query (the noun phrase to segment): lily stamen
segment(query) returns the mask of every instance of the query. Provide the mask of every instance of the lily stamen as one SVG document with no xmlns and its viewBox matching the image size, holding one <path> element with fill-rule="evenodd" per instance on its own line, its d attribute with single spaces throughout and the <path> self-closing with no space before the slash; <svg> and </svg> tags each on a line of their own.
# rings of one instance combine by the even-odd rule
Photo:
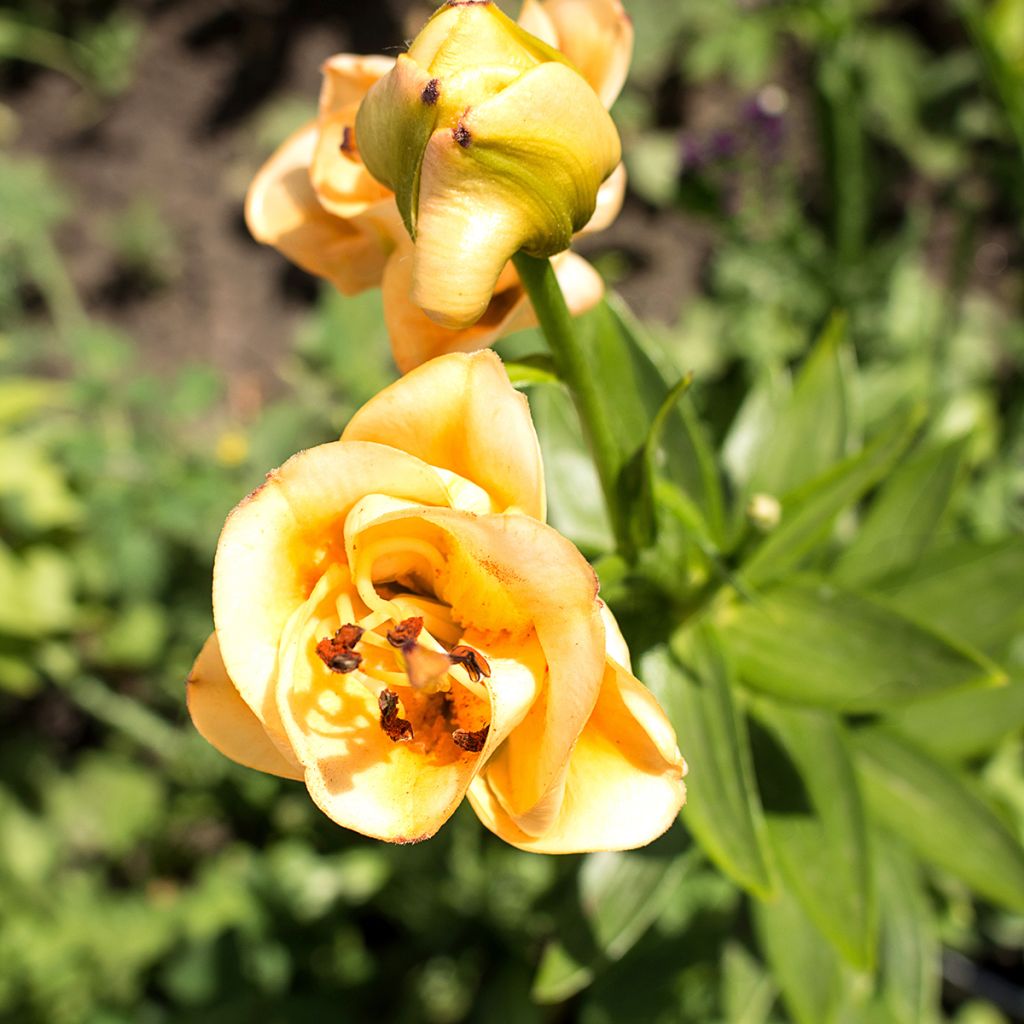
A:
<svg viewBox="0 0 1024 1024">
<path fill-rule="evenodd" d="M 414 734 L 411 722 L 398 716 L 398 698 L 394 691 L 386 689 L 379 694 L 378 703 L 380 710 L 380 725 L 385 734 L 394 742 L 413 740 Z"/>
<path fill-rule="evenodd" d="M 451 734 L 453 742 L 462 749 L 469 752 L 479 752 L 484 747 L 489 730 L 489 723 L 478 730 L 470 730 L 456 729 Z"/>
<path fill-rule="evenodd" d="M 489 663 L 479 652 L 466 645 L 457 645 L 450 650 L 449 657 L 452 663 L 462 665 L 466 670 L 472 682 L 479 682 L 482 677 L 490 677 L 491 673 Z"/>
<path fill-rule="evenodd" d="M 395 627 L 387 632 L 386 637 L 388 641 L 393 647 L 402 648 L 416 640 L 423 628 L 424 620 L 421 616 L 407 618 L 398 623 Z"/>
<path fill-rule="evenodd" d="M 318 656 L 331 671 L 343 674 L 351 672 L 359 667 L 363 659 L 361 654 L 353 649 L 363 635 L 363 629 L 355 624 L 349 623 L 340 627 L 332 637 L 325 637 L 318 642 L 315 649 Z"/>
</svg>

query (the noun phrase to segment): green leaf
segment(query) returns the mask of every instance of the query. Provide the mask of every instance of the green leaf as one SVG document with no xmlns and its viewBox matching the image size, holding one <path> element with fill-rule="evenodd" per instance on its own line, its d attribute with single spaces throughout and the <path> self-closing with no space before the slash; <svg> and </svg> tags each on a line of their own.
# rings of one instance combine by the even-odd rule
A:
<svg viewBox="0 0 1024 1024">
<path fill-rule="evenodd" d="M 874 598 L 843 590 L 809 577 L 778 586 L 758 597 L 756 603 L 735 603 L 721 609 L 718 618 L 724 643 L 735 659 L 741 679 L 752 688 L 784 700 L 815 706 L 854 712 L 879 710 L 945 691 L 995 684 L 1005 680 L 997 670 L 973 653 L 917 624 Z"/>
<path fill-rule="evenodd" d="M 532 991 L 533 998 L 540 1003 L 562 1002 L 591 983 L 601 967 L 624 956 L 662 913 L 697 861 L 692 857 L 652 852 L 650 848 L 642 852 L 611 852 L 590 854 L 584 862 L 579 879 L 579 912 L 563 915 L 559 922 L 559 936 L 545 948 Z"/>
<path fill-rule="evenodd" d="M 762 437 L 748 491 L 783 496 L 807 483 L 824 472 L 845 454 L 849 430 L 849 408 L 847 378 L 850 372 L 851 355 L 845 345 L 846 319 L 844 315 L 834 315 L 801 369 L 788 400 L 777 413 L 771 430 Z"/>
<path fill-rule="evenodd" d="M 1015 679 L 1005 686 L 944 694 L 887 712 L 884 720 L 888 727 L 935 756 L 948 759 L 967 759 L 989 753 L 1005 737 L 1024 729 L 1024 679 Z"/>
<path fill-rule="evenodd" d="M 755 931 L 762 950 L 781 990 L 784 1001 L 796 1024 L 833 1024 L 842 996 L 842 976 L 839 962 L 831 946 L 821 940 L 820 932 L 809 921 L 795 898 L 784 889 L 772 903 L 753 901 Z"/>
<path fill-rule="evenodd" d="M 541 385 L 529 388 L 529 404 L 540 442 L 543 457 L 548 505 L 548 519 L 552 526 L 586 552 L 611 551 L 615 546 L 596 469 L 585 447 L 579 422 L 568 395 L 562 386 Z"/>
<path fill-rule="evenodd" d="M 781 875 L 809 918 L 853 967 L 870 971 L 875 958 L 876 904 L 864 809 L 843 731 L 834 716 L 818 711 L 789 710 L 763 701 L 754 705 L 756 723 L 767 728 L 753 730 L 756 771 L 761 789 L 768 832 Z"/>
<path fill-rule="evenodd" d="M 838 515 L 855 502 L 884 476 L 906 448 L 912 438 L 919 415 L 916 411 L 899 420 L 856 455 L 850 457 L 798 490 L 784 497 L 781 524 L 756 548 L 743 567 L 743 574 L 748 584 L 760 586 L 784 574 L 794 566 L 829 533 Z"/>
<path fill-rule="evenodd" d="M 988 544 L 961 542 L 932 553 L 903 577 L 886 583 L 880 590 L 887 601 L 915 619 L 966 642 L 997 659 L 1001 657 L 1024 629 L 1024 603 L 1021 599 L 1021 582 L 1024 578 L 1024 537 L 1017 536 Z"/>
<path fill-rule="evenodd" d="M 671 650 L 662 646 L 644 654 L 639 673 L 658 698 L 674 726 L 684 755 L 698 768 L 688 777 L 688 795 L 683 821 L 708 855 L 729 876 L 756 895 L 769 896 L 775 887 L 765 847 L 764 822 L 752 768 L 745 722 L 733 699 L 734 672 L 712 627 L 702 627 L 673 643 Z"/>
<path fill-rule="evenodd" d="M 649 436 L 651 424 L 662 408 L 680 374 L 622 303 L 613 297 L 591 313 L 595 361 L 604 375 L 599 382 L 606 395 L 614 396 L 613 405 L 618 432 L 624 441 L 622 468 L 641 451 Z M 666 478 L 676 484 L 700 509 L 714 538 L 723 536 L 724 517 L 721 485 L 712 445 L 706 435 L 690 396 L 684 396 L 681 401 L 669 404 L 664 429 L 662 470 Z M 629 358 L 612 359 L 609 353 L 618 350 Z M 623 498 L 630 502 L 635 496 L 627 492 Z"/>
<path fill-rule="evenodd" d="M 635 502 L 633 517 L 633 532 L 637 545 L 642 548 L 652 545 L 657 532 L 658 522 L 656 501 L 658 474 L 658 456 L 667 422 L 676 405 L 689 389 L 692 383 L 692 375 L 688 374 L 680 379 L 670 390 L 653 418 L 645 442 L 634 463 L 637 469 L 639 494 Z"/>
<path fill-rule="evenodd" d="M 919 1024 L 938 1018 L 941 972 L 940 956 L 941 949 L 934 915 L 917 862 L 893 840 L 876 837 L 876 860 L 881 912 L 880 996 L 888 1011 L 893 1024 Z"/>
<path fill-rule="evenodd" d="M 731 1024 L 766 1024 L 776 997 L 777 987 L 772 977 L 766 970 L 743 946 L 736 942 L 728 942 L 723 949 L 721 964 L 722 985 L 721 1002 L 725 1020 Z"/>
<path fill-rule="evenodd" d="M 916 565 L 932 540 L 960 477 L 967 440 L 962 438 L 942 446 L 930 448 L 903 463 L 886 482 L 873 502 L 856 537 L 838 561 L 833 576 L 838 582 L 854 586 L 881 579 L 906 567 Z"/>
<path fill-rule="evenodd" d="M 1024 911 L 1024 852 L 1019 841 L 969 783 L 964 776 L 882 728 L 876 726 L 858 731 L 853 736 L 856 761 L 870 812 L 876 820 L 903 838 L 922 858 L 962 879 L 982 896 L 1016 911 Z"/>
</svg>

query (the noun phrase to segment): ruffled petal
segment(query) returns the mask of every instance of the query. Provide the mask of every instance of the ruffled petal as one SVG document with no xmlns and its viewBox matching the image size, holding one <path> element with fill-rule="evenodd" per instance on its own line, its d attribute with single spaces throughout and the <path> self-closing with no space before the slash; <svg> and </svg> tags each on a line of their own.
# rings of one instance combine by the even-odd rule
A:
<svg viewBox="0 0 1024 1024">
<path fill-rule="evenodd" d="M 321 115 L 330 115 L 361 101 L 371 86 L 394 68 L 395 58 L 381 55 L 356 55 L 344 53 L 329 57 L 321 67 L 323 78 L 319 100 L 319 111 Z"/>
<path fill-rule="evenodd" d="M 318 129 L 315 122 L 294 133 L 271 157 L 254 178 L 247 195 L 245 212 L 247 225 L 254 238 L 278 249 L 290 260 L 309 272 L 327 279 L 342 293 L 351 295 L 378 284 L 393 243 L 384 229 L 394 202 L 389 198 L 382 200 L 374 208 L 366 210 L 364 221 L 359 223 L 337 217 L 322 207 L 310 181 L 309 171 L 317 145 Z"/>
<path fill-rule="evenodd" d="M 470 787 L 468 798 L 483 823 L 504 840 L 522 849 L 542 853 L 573 853 L 636 848 L 653 841 L 671 825 L 685 801 L 685 764 L 678 750 L 673 730 L 653 696 L 629 672 L 609 659 L 595 708 L 574 749 L 546 814 L 547 822 L 518 818 L 509 809 L 510 800 L 503 790 L 504 782 L 492 761 Z"/>
<path fill-rule="evenodd" d="M 357 536 L 347 534 L 349 563 L 361 579 L 396 579 L 403 587 L 434 594 L 451 607 L 453 618 L 484 637 L 502 637 L 514 643 L 527 643 L 534 632 L 548 668 L 543 690 L 489 764 L 488 771 L 500 760 L 504 774 L 503 795 L 512 814 L 527 815 L 541 802 L 561 778 L 570 753 L 596 702 L 605 663 L 605 640 L 593 570 L 571 543 L 545 524 L 518 514 L 478 516 L 447 509 L 410 509 L 382 515 Z"/>
<path fill-rule="evenodd" d="M 388 446 L 357 441 L 324 444 L 299 453 L 268 475 L 267 481 L 239 504 L 229 516 L 220 537 L 214 569 L 213 592 L 214 619 L 226 670 L 245 701 L 278 745 L 289 746 L 278 716 L 273 684 L 276 677 L 279 638 L 294 611 L 306 601 L 328 564 L 345 561 L 340 547 L 345 518 L 355 503 L 368 493 L 381 493 L 429 505 L 447 505 L 449 498 L 444 482 L 433 469 L 412 455 Z"/>
<path fill-rule="evenodd" d="M 270 738 L 259 720 L 238 693 L 227 673 L 222 660 L 216 634 L 212 634 L 205 643 L 193 666 L 187 681 L 187 706 L 193 722 L 199 734 L 224 755 L 243 766 L 286 778 L 303 780 L 303 770 L 294 757 L 285 754 Z"/>
<path fill-rule="evenodd" d="M 543 12 L 555 27 L 558 48 L 575 66 L 592 87 L 606 107 L 610 107 L 618 95 L 626 79 L 633 51 L 634 35 L 632 23 L 619 0 L 542 0 Z"/>
<path fill-rule="evenodd" d="M 603 182 L 598 191 L 597 202 L 593 216 L 578 234 L 590 234 L 604 230 L 614 222 L 622 208 L 627 182 L 627 175 L 624 163 L 620 162 L 610 176 Z"/>
<path fill-rule="evenodd" d="M 382 284 L 385 320 L 396 365 L 404 374 L 429 360 L 450 352 L 472 352 L 489 347 L 503 336 L 538 325 L 536 316 L 512 264 L 508 263 L 500 275 L 490 302 L 483 316 L 469 328 L 455 329 L 443 327 L 427 316 L 412 300 L 412 247 L 411 243 L 396 248 L 385 269 Z M 578 316 L 596 305 L 605 291 L 603 281 L 594 268 L 575 252 L 567 251 L 552 258 L 552 264 L 571 313 Z"/>
<path fill-rule="evenodd" d="M 514 507 L 541 520 L 545 513 L 545 495 L 540 450 L 525 397 L 514 390 L 497 355 L 486 351 L 469 355 L 453 353 L 428 362 L 378 394 L 353 416 L 341 437 L 343 441 L 373 441 L 404 450 L 430 464 L 454 472 L 483 488 L 491 497 L 497 511 Z"/>
</svg>

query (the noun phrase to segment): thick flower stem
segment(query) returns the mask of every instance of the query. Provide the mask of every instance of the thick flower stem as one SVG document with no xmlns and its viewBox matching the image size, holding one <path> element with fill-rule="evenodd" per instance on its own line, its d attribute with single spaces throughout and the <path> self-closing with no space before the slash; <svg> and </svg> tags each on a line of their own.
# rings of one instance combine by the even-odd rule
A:
<svg viewBox="0 0 1024 1024">
<path fill-rule="evenodd" d="M 620 449 L 608 410 L 608 396 L 602 394 L 592 369 L 592 356 L 575 331 L 570 313 L 550 261 L 519 252 L 513 258 L 513 262 L 534 309 L 550 348 L 558 376 L 568 387 L 579 416 L 596 465 L 617 545 L 624 552 L 631 548 L 627 521 L 619 494 Z"/>
</svg>

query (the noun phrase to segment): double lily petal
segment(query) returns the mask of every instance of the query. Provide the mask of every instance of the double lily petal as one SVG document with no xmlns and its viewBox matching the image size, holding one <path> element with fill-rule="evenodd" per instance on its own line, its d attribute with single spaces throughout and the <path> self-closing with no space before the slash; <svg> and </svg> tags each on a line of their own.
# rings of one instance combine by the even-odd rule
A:
<svg viewBox="0 0 1024 1024">
<path fill-rule="evenodd" d="M 510 385 L 497 356 L 450 354 L 425 364 L 374 398 L 353 418 L 340 440 L 298 453 L 232 512 L 220 538 L 214 573 L 214 634 L 195 663 L 188 685 L 189 709 L 200 732 L 223 753 L 244 765 L 304 781 L 313 799 L 336 823 L 396 843 L 432 836 L 467 795 L 485 825 L 514 845 L 544 853 L 627 848 L 648 842 L 669 826 L 684 800 L 683 765 L 671 727 L 655 701 L 630 672 L 625 644 L 597 593 L 595 574 L 573 545 L 544 523 L 544 484 L 539 449 L 525 400 Z"/>
<path fill-rule="evenodd" d="M 427 271 L 414 273 L 414 248 L 391 190 L 373 178 L 362 161 L 355 117 L 367 91 L 395 68 L 395 59 L 341 54 L 325 62 L 318 118 L 288 138 L 256 175 L 246 199 L 246 220 L 256 240 L 274 246 L 304 270 L 326 279 L 343 294 L 352 295 L 374 286 L 383 287 L 386 320 L 397 366 L 404 372 L 441 353 L 485 348 L 505 334 L 535 325 L 535 317 L 515 272 L 496 251 L 495 238 L 507 249 L 513 243 L 497 223 L 485 227 L 494 236 L 487 248 L 490 260 L 473 257 L 449 218 L 454 207 L 436 203 L 427 216 L 429 237 L 432 210 L 441 221 Z M 519 19 L 523 27 L 554 46 L 578 69 L 607 107 L 617 92 L 631 53 L 632 32 L 618 0 L 593 0 L 570 12 L 564 0 L 530 0 Z M 567 252 L 556 260 L 556 271 L 572 313 L 579 314 L 594 306 L 604 292 L 600 277 L 580 257 Z M 624 195 L 625 174 L 620 163 L 598 190 L 595 211 L 581 231 L 600 231 L 616 218 Z M 440 264 L 446 283 L 461 279 L 455 317 L 444 294 L 439 302 L 428 286 Z M 430 163 L 440 189 L 452 161 L 441 158 Z M 469 158 L 466 150 L 455 144 L 454 159 L 460 166 Z M 472 158 L 485 157 L 485 129 Z M 462 225 L 471 233 L 485 231 L 479 220 Z M 432 45 L 428 32 L 417 45 L 421 54 Z M 560 76 L 570 70 L 560 54 Z M 568 76 L 575 89 L 578 76 Z M 398 63 L 410 64 L 405 54 Z"/>
</svg>

